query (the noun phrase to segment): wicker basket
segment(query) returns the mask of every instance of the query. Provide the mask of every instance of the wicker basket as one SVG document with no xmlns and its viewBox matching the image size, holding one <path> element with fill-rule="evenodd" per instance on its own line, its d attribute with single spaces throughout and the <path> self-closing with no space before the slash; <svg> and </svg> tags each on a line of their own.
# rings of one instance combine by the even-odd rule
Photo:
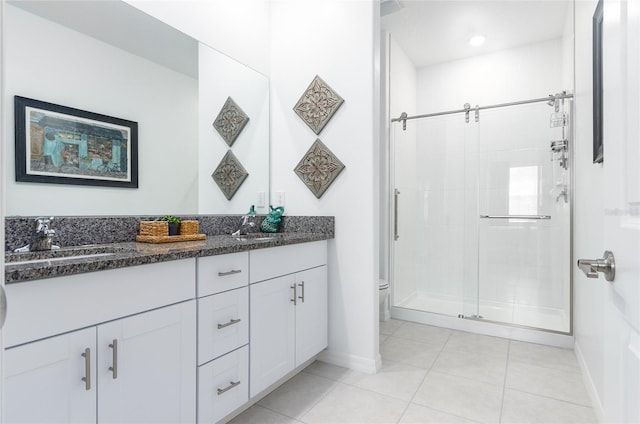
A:
<svg viewBox="0 0 640 424">
<path fill-rule="evenodd" d="M 141 236 L 168 236 L 168 222 L 164 221 L 141 221 L 140 224 L 139 232 Z"/>
<path fill-rule="evenodd" d="M 191 235 L 198 234 L 199 230 L 199 222 L 195 220 L 182 220 L 180 226 L 180 235 Z"/>
</svg>

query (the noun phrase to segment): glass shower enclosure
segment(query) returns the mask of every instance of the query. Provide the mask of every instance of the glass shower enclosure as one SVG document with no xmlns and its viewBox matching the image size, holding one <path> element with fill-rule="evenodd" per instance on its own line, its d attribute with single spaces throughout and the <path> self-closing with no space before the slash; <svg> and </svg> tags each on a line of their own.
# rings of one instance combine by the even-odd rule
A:
<svg viewBox="0 0 640 424">
<path fill-rule="evenodd" d="M 392 313 L 399 308 L 428 312 L 462 318 L 495 322 L 561 333 L 571 333 L 571 295 L 570 256 L 571 202 L 570 123 L 572 102 L 569 96 L 561 94 L 546 101 L 539 99 L 475 109 L 468 106 L 463 110 L 394 122 L 391 131 L 391 166 L 393 194 L 392 233 Z"/>
</svg>

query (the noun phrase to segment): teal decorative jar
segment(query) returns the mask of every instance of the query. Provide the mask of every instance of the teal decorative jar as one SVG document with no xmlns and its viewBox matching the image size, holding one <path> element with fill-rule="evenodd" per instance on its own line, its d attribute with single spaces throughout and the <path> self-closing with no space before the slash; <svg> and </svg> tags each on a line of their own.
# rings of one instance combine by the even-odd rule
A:
<svg viewBox="0 0 640 424">
<path fill-rule="evenodd" d="M 284 214 L 284 207 L 280 206 L 275 208 L 271 205 L 269 205 L 270 211 L 266 218 L 263 221 L 261 225 L 261 231 L 268 233 L 274 233 L 278 232 L 280 223 L 282 219 L 282 215 Z"/>
</svg>

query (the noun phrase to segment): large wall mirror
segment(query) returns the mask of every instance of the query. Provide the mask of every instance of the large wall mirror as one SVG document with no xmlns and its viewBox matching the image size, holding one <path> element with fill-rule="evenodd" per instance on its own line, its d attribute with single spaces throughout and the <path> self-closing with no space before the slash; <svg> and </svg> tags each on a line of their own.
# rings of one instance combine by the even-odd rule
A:
<svg viewBox="0 0 640 424">
<path fill-rule="evenodd" d="M 3 95 L 6 126 L 3 130 L 6 215 L 88 215 L 233 214 L 246 212 L 251 204 L 256 204 L 258 213 L 267 211 L 269 195 L 269 83 L 267 77 L 122 1 L 24 1 L 6 0 L 4 17 L 5 39 L 5 91 Z M 16 182 L 14 156 L 14 96 L 20 96 L 138 122 L 138 189 L 104 187 Z M 249 119 L 230 146 L 212 125 L 230 97 Z M 248 175 L 231 197 L 219 187 L 211 176 L 229 151 Z M 264 198 L 262 208 L 257 202 Z"/>
</svg>

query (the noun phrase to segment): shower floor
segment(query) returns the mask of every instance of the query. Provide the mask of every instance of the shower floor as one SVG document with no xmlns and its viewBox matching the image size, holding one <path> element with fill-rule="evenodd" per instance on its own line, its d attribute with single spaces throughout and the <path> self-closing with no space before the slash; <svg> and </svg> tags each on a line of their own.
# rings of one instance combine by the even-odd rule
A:
<svg viewBox="0 0 640 424">
<path fill-rule="evenodd" d="M 479 303 L 479 314 L 483 319 L 493 321 L 561 332 L 570 332 L 570 327 L 568 313 L 560 309 L 491 301 L 481 299 Z M 467 317 L 478 314 L 478 304 L 477 300 L 462 301 L 439 295 L 414 294 L 400 303 L 395 305 L 397 307 L 452 316 L 462 314 Z"/>
</svg>

